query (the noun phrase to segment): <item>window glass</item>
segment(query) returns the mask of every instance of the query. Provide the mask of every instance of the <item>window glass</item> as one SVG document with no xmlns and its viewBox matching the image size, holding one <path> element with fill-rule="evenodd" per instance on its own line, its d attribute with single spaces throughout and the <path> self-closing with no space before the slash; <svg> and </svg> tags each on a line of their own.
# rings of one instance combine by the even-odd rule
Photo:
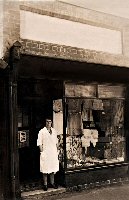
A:
<svg viewBox="0 0 129 200">
<path fill-rule="evenodd" d="M 66 141 L 67 163 L 67 168 L 71 168 L 96 165 L 122 162 L 125 160 L 125 148 L 124 125 L 124 99 L 95 99 L 67 98 L 66 102 L 67 106 L 67 120 Z"/>
</svg>

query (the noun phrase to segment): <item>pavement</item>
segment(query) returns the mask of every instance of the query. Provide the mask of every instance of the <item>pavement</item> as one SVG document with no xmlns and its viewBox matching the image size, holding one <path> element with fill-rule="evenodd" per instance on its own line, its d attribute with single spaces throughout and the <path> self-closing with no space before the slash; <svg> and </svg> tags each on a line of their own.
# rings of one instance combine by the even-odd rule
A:
<svg viewBox="0 0 129 200">
<path fill-rule="evenodd" d="M 42 190 L 44 189 L 33 190 L 35 191 L 22 192 L 21 195 L 21 199 L 24 200 L 38 200 L 36 199 L 40 200 L 49 199 L 47 200 L 55 198 L 53 199 L 55 199 L 60 196 L 62 196 L 65 192 L 66 194 L 66 188 L 62 187 L 57 188 L 59 189 L 48 188 L 48 189 L 47 191 Z"/>
<path fill-rule="evenodd" d="M 26 200 L 37 200 L 35 199 L 42 200 L 129 200 L 129 184 L 125 184 L 121 185 L 113 185 L 106 187 L 90 189 L 91 190 L 83 190 L 79 192 L 65 192 L 65 188 L 63 191 L 63 188 L 58 189 L 58 192 L 56 191 L 52 193 L 52 192 L 50 189 L 49 192 L 40 194 L 40 192 L 38 196 L 36 194 L 36 196 L 32 194 L 28 196 L 28 194 L 26 197 L 25 193 L 22 197 Z"/>
<path fill-rule="evenodd" d="M 124 184 L 126 185 L 116 186 L 111 186 L 103 188 L 95 189 L 90 190 L 89 192 L 87 191 L 81 191 L 79 194 L 79 192 L 67 195 L 66 197 L 56 198 L 59 200 L 129 200 L 129 184 Z"/>
</svg>

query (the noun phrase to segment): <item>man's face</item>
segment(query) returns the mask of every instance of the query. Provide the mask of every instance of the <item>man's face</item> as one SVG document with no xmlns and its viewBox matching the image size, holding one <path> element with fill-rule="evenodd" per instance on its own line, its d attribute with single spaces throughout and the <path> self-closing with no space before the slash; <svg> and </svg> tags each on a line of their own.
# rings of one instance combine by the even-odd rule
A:
<svg viewBox="0 0 129 200">
<path fill-rule="evenodd" d="M 51 128 L 52 124 L 52 121 L 50 119 L 46 119 L 46 126 L 47 128 Z"/>
</svg>

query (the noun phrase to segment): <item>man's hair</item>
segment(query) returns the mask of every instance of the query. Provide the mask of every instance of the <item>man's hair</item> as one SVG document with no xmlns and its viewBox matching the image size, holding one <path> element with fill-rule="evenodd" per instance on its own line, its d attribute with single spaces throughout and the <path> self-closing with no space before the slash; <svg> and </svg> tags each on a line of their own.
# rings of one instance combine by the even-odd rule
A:
<svg viewBox="0 0 129 200">
<path fill-rule="evenodd" d="M 51 120 L 52 122 L 52 118 L 51 117 L 47 117 L 46 120 L 47 122 L 47 120 Z"/>
</svg>

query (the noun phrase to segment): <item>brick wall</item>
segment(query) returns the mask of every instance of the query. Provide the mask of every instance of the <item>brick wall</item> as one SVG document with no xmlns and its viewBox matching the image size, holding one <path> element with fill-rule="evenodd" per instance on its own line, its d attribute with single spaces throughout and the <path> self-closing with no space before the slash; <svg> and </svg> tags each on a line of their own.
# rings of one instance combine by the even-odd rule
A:
<svg viewBox="0 0 129 200">
<path fill-rule="evenodd" d="M 4 2 L 0 1 L 0 58 L 2 58 L 3 54 L 3 3 Z"/>
<path fill-rule="evenodd" d="M 125 26 L 123 29 L 123 55 L 128 56 L 129 58 L 129 26 Z"/>
<path fill-rule="evenodd" d="M 119 28 L 119 30 L 125 26 L 129 23 L 129 21 L 128 19 L 124 19 L 123 21 L 123 18 L 110 15 L 104 13 L 96 12 L 98 11 L 93 11 L 88 9 L 84 9 L 79 7 L 68 4 L 66 4 L 62 2 L 54 1 L 56 2 L 44 2 L 38 1 L 40 2 L 33 1 L 35 2 L 26 1 L 22 1 L 20 5 L 21 9 L 25 9 L 29 10 L 33 12 L 39 12 L 36 10 L 40 10 L 40 14 L 43 14 L 43 12 L 46 12 L 46 15 L 48 15 L 62 18 L 89 24 L 93 25 L 97 25 L 102 27 L 111 28 L 118 30 Z"/>
<path fill-rule="evenodd" d="M 74 60 L 92 63 L 107 64 L 112 65 L 129 67 L 129 58 L 122 55 L 114 55 L 102 52 L 99 52 L 91 50 L 87 50 L 73 47 L 61 45 L 54 44 L 42 42 L 35 41 L 29 40 L 24 39 L 20 40 L 20 41 L 22 45 L 22 52 L 23 54 L 32 55 L 60 58 Z"/>
<path fill-rule="evenodd" d="M 3 6 L 4 17 L 3 20 L 3 38 L 4 50 L 3 48 L 4 57 L 7 58 L 8 56 L 9 50 L 13 43 L 17 40 L 19 40 L 20 36 L 20 17 L 19 6 L 19 2 L 17 1 L 4 1 Z"/>
<path fill-rule="evenodd" d="M 22 52 L 24 53 L 43 56 L 57 57 L 61 58 L 77 60 L 83 60 L 83 61 L 99 63 L 104 64 L 108 64 L 129 67 L 129 59 L 128 61 L 129 53 L 129 30 L 128 28 L 129 20 L 114 16 L 94 11 L 63 3 L 57 1 L 53 2 L 47 1 L 49 2 L 35 1 L 5 1 L 4 4 L 4 31 L 3 29 L 4 37 L 4 54 L 6 58 L 8 55 L 8 50 L 15 41 L 20 39 L 20 9 L 41 14 L 43 14 L 55 17 L 63 18 L 65 19 L 97 26 L 104 28 L 121 31 L 122 35 L 122 40 L 123 52 L 122 50 L 123 55 L 119 56 L 112 55 L 110 54 L 106 54 L 103 52 L 90 51 L 83 49 L 78 49 L 76 48 L 53 44 L 40 43 L 31 41 L 22 41 L 23 47 Z"/>
<path fill-rule="evenodd" d="M 27 48 L 24 40 L 23 44 L 24 52 L 33 54 L 38 55 L 54 57 L 59 57 L 77 60 L 81 60 L 85 61 L 98 63 L 115 65 L 122 66 L 129 66 L 128 61 L 129 53 L 128 48 L 129 50 L 129 33 L 128 28 L 129 20 L 114 16 L 94 11 L 77 7 L 75 6 L 59 2 L 51 2 L 47 3 L 45 2 L 41 4 L 35 2 L 22 2 L 21 6 L 20 4 L 20 9 L 40 14 L 61 18 L 78 22 L 85 23 L 91 25 L 97 26 L 114 30 L 118 30 L 121 31 L 122 35 L 122 56 L 116 56 L 108 54 L 101 52 L 89 51 L 82 49 L 75 50 L 76 48 L 65 47 L 65 46 L 53 44 L 44 44 L 46 43 L 40 44 L 40 45 L 39 49 L 37 49 L 33 46 L 39 45 L 34 42 L 30 41 L 27 42 Z M 30 50 L 28 44 L 30 44 Z M 42 45 L 43 49 L 40 49 Z M 63 49 L 65 48 L 66 52 Z M 75 52 L 71 54 L 71 52 Z"/>
</svg>

